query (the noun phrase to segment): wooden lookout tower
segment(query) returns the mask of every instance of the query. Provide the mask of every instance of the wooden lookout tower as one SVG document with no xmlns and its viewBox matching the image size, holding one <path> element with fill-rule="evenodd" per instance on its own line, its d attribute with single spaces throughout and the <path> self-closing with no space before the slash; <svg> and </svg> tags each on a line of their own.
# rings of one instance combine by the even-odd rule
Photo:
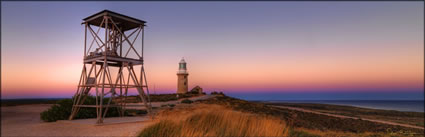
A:
<svg viewBox="0 0 425 137">
<path fill-rule="evenodd" d="M 117 107 L 122 117 L 124 114 L 126 105 L 125 100 L 129 91 L 137 91 L 140 97 L 143 102 L 143 106 L 147 109 L 148 114 L 151 114 L 151 106 L 149 98 L 149 94 L 144 67 L 143 49 L 145 21 L 137 19 L 107 10 L 105 10 L 83 19 L 83 23 L 85 26 L 85 37 L 83 67 L 77 91 L 73 99 L 73 106 L 69 120 L 72 120 L 78 113 L 81 107 L 92 107 L 97 109 L 97 124 L 102 124 L 109 107 Z M 91 91 L 94 92 L 96 99 L 96 105 L 85 105 L 84 102 Z"/>
</svg>

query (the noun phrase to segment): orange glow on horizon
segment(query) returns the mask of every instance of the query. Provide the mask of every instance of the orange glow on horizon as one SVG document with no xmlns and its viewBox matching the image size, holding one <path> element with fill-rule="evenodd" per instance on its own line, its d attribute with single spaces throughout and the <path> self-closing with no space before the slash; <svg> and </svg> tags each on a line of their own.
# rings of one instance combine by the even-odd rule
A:
<svg viewBox="0 0 425 137">
<path fill-rule="evenodd" d="M 76 92 L 83 66 L 84 38 L 84 28 L 81 24 L 82 19 L 106 5 L 115 8 L 117 12 L 147 21 L 147 26 L 144 30 L 144 62 L 150 92 L 165 93 L 176 92 L 178 63 L 183 56 L 187 62 L 189 89 L 198 85 L 208 92 L 215 90 L 234 92 L 292 92 L 310 91 L 314 92 L 333 91 L 342 92 L 369 91 L 389 92 L 393 91 L 406 92 L 410 91 L 423 92 L 424 86 L 424 60 L 423 5 L 409 2 L 395 2 L 377 3 L 359 2 L 355 4 L 345 3 L 336 4 L 310 3 L 278 3 L 268 2 L 260 4 L 256 3 L 233 4 L 218 2 L 212 5 L 195 3 L 190 4 L 162 3 L 149 2 L 145 3 L 83 3 L 83 8 L 79 2 L 67 3 L 47 2 L 43 4 L 28 2 L 7 2 L 2 5 L 1 91 L 2 97 L 72 95 Z M 137 40 L 137 49 L 142 49 Z M 118 5 L 124 6 L 132 8 L 119 8 Z M 179 21 L 171 23 L 175 18 Z M 136 73 L 141 72 L 136 67 Z"/>
</svg>

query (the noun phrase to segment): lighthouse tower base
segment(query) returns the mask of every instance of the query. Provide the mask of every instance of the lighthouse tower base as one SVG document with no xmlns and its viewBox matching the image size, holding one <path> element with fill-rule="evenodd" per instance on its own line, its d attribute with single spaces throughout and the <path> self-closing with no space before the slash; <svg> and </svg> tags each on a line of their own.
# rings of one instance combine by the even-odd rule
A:
<svg viewBox="0 0 425 137">
<path fill-rule="evenodd" d="M 184 94 L 188 92 L 188 75 L 187 73 L 185 74 L 177 74 L 178 78 L 177 89 L 177 94 Z"/>
</svg>

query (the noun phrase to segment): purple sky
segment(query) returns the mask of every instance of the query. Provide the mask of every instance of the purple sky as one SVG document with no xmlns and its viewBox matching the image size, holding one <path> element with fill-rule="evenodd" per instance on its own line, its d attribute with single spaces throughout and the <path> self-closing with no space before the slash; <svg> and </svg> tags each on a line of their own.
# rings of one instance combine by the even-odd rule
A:
<svg viewBox="0 0 425 137">
<path fill-rule="evenodd" d="M 82 65 L 84 34 L 84 28 L 80 24 L 84 18 L 105 9 L 120 13 L 147 21 L 145 48 L 145 61 L 150 87 L 155 89 L 157 93 L 170 93 L 176 90 L 176 72 L 179 60 L 184 56 L 188 64 L 189 74 L 189 88 L 199 85 L 207 91 L 219 90 L 237 96 L 247 92 L 252 93 L 262 93 L 275 99 L 275 93 L 282 95 L 281 99 L 360 99 L 375 96 L 380 99 L 423 99 L 424 65 L 424 2 L 322 2 L 2 2 L 1 16 L 2 62 L 2 98 L 45 97 L 70 97 L 75 92 Z M 325 93 L 325 97 L 304 96 L 310 93 L 318 94 Z M 291 94 L 290 98 L 285 98 L 284 94 Z M 353 97 L 336 96 L 346 94 Z M 297 94 L 298 98 L 291 96 Z"/>
</svg>

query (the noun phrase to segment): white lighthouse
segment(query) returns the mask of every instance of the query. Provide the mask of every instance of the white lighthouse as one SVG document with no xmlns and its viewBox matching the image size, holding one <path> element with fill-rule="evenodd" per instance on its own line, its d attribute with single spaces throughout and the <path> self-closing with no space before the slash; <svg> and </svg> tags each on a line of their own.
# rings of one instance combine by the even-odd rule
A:
<svg viewBox="0 0 425 137">
<path fill-rule="evenodd" d="M 179 94 L 183 94 L 188 92 L 188 75 L 189 75 L 187 71 L 186 64 L 186 63 L 183 57 L 179 63 L 179 69 L 177 73 L 178 78 L 177 87 L 177 93 Z"/>
</svg>

